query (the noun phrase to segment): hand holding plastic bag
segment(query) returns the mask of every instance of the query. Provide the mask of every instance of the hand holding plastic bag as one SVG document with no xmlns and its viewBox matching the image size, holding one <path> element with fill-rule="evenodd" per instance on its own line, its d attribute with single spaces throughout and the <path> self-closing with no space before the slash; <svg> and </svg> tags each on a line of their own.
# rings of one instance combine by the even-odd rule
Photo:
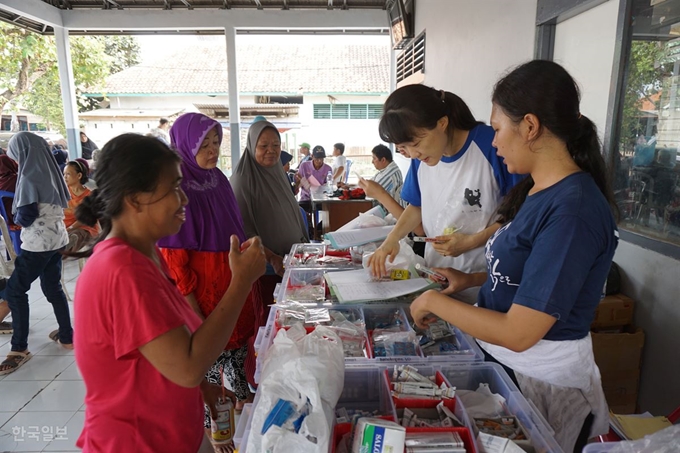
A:
<svg viewBox="0 0 680 453">
<path fill-rule="evenodd" d="M 364 268 L 370 268 L 373 275 L 377 277 L 387 276 L 394 269 L 414 269 L 416 264 L 425 265 L 424 259 L 416 254 L 406 238 L 395 244 L 384 242 L 382 246 L 373 254 L 365 254 L 362 263 Z M 390 260 L 386 258 L 393 256 L 390 254 L 394 252 L 394 258 Z M 382 259 L 382 266 L 379 264 Z"/>
</svg>

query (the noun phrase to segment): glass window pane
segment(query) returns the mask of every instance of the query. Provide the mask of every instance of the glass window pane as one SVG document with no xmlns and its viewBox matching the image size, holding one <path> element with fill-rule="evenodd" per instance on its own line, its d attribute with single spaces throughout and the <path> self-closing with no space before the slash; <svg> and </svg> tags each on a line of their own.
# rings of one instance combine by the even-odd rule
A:
<svg viewBox="0 0 680 453">
<path fill-rule="evenodd" d="M 633 10 L 633 29 L 629 65 L 627 69 L 621 128 L 618 143 L 618 152 L 614 157 L 614 189 L 621 212 L 620 227 L 659 240 L 680 244 L 680 154 L 678 150 L 680 141 L 680 19 L 670 11 L 680 12 L 680 0 L 673 0 L 650 6 L 650 1 L 635 0 Z"/>
</svg>

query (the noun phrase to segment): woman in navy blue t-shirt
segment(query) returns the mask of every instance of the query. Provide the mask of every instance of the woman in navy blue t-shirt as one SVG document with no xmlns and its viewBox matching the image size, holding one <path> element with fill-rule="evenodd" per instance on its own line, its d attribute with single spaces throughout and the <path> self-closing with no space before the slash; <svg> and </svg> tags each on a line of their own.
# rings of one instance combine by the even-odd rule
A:
<svg viewBox="0 0 680 453">
<path fill-rule="evenodd" d="M 499 81 L 494 90 L 491 124 L 495 132 L 494 145 L 511 173 L 531 175 L 510 192 L 499 209 L 504 224 L 486 243 L 487 273 L 466 274 L 452 269 L 438 269 L 448 277 L 450 284 L 444 293 L 452 293 L 481 284 L 477 308 L 433 291 L 427 292 L 412 303 L 411 312 L 418 325 L 426 325 L 435 314 L 474 336 L 487 354 L 513 371 L 524 394 L 535 404 L 555 430 L 556 439 L 565 451 L 580 451 L 588 438 L 608 431 L 608 416 L 598 369 L 594 362 L 589 332 L 618 241 L 614 213 L 616 209 L 606 177 L 605 167 L 594 123 L 580 113 L 578 88 L 570 75 L 557 63 L 536 60 L 520 66 Z"/>
</svg>

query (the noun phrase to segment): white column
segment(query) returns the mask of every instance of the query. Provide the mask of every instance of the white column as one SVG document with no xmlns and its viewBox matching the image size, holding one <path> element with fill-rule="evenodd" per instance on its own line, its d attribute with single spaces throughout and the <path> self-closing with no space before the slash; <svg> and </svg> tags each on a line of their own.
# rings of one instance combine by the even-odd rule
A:
<svg viewBox="0 0 680 453">
<path fill-rule="evenodd" d="M 54 33 L 57 50 L 58 65 L 66 131 L 65 133 L 68 143 L 69 156 L 72 160 L 81 156 L 81 144 L 79 134 L 79 124 L 73 72 L 69 40 L 69 33 L 67 29 L 54 26 Z"/>
<path fill-rule="evenodd" d="M 231 158 L 232 172 L 236 167 L 240 157 L 240 108 L 237 75 L 236 46 L 236 30 L 232 25 L 225 28 L 228 75 L 229 113 L 231 144 Z"/>
<path fill-rule="evenodd" d="M 397 51 L 390 50 L 390 77 L 389 84 L 390 82 L 389 90 L 390 88 L 390 93 L 396 90 L 396 83 L 397 85 L 396 76 L 396 69 L 397 55 Z"/>
</svg>

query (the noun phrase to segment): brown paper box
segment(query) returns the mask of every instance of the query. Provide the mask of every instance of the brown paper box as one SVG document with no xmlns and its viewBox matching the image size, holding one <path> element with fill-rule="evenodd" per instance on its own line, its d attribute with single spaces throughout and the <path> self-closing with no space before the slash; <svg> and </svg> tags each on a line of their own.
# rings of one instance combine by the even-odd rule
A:
<svg viewBox="0 0 680 453">
<path fill-rule="evenodd" d="M 592 329 L 597 329 L 615 327 L 619 327 L 631 324 L 633 320 L 634 301 L 628 297 L 621 294 L 606 296 L 600 303 L 596 309 L 595 317 L 591 326 Z"/>
<path fill-rule="evenodd" d="M 623 333 L 603 333 L 591 332 L 592 338 L 593 350 L 596 362 L 604 379 L 620 379 L 625 377 L 629 377 L 635 373 L 639 373 L 644 342 L 644 333 L 642 329 L 629 326 Z"/>
<path fill-rule="evenodd" d="M 610 410 L 617 414 L 626 414 L 635 413 L 639 386 L 639 372 L 617 379 L 603 379 L 602 384 L 606 399 L 609 406 Z"/>
</svg>

